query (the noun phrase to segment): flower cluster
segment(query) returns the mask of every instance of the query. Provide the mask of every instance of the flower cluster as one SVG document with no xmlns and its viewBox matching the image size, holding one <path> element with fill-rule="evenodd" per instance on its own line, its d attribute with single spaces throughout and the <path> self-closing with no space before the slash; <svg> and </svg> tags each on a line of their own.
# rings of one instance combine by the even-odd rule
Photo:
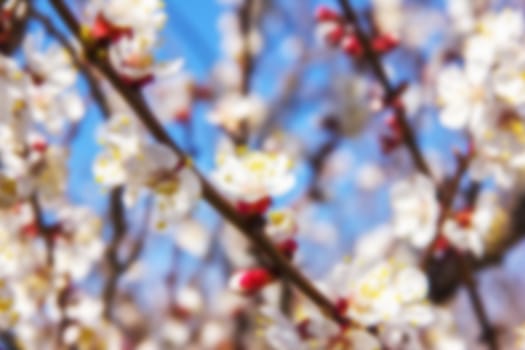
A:
<svg viewBox="0 0 525 350">
<path fill-rule="evenodd" d="M 181 61 L 177 60 L 162 64 L 156 63 L 153 53 L 158 41 L 158 35 L 166 20 L 166 16 L 163 11 L 164 3 L 160 0 L 147 0 L 135 1 L 131 7 L 128 1 L 118 0 L 99 0 L 89 2 L 85 10 L 86 15 L 85 40 L 103 49 L 107 48 L 108 59 L 119 73 L 122 80 L 129 85 L 135 87 L 141 87 L 156 78 L 169 76 L 174 74 L 180 69 Z"/>
<path fill-rule="evenodd" d="M 338 47 L 349 56 L 359 57 L 363 55 L 364 49 L 360 40 L 359 35 L 355 32 L 354 28 L 348 26 L 345 21 L 339 13 L 325 6 L 320 6 L 316 9 L 315 18 L 318 23 L 318 31 L 322 39 L 332 46 Z M 372 42 L 372 49 L 380 54 L 384 54 L 394 49 L 398 46 L 398 40 L 390 34 L 383 34 L 376 36 Z"/>
<path fill-rule="evenodd" d="M 443 125 L 450 128 L 467 130 L 472 137 L 476 155 L 471 167 L 472 176 L 479 180 L 492 176 L 501 186 L 508 187 L 523 169 L 523 134 L 524 126 L 522 108 L 524 102 L 522 73 L 524 52 L 520 43 L 523 39 L 524 20 L 520 13 L 511 9 L 506 9 L 497 13 L 489 13 L 481 17 L 477 22 L 474 29 L 466 35 L 461 54 L 463 58 L 463 65 L 453 64 L 445 67 L 439 75 L 437 89 L 439 103 L 442 107 L 440 115 L 440 119 Z"/>
<path fill-rule="evenodd" d="M 20 68 L 17 62 L 5 56 L 0 56 L 0 87 L 1 119 L 0 131 L 3 141 L 0 147 L 2 162 L 0 169 L 1 204 L 2 208 L 10 208 L 21 200 L 27 199 L 33 191 L 39 190 L 44 199 L 55 200 L 64 194 L 67 175 L 66 162 L 66 150 L 57 144 L 51 144 L 46 140 L 46 136 L 61 137 L 77 124 L 84 114 L 84 103 L 73 87 L 77 75 L 67 54 L 61 47 L 51 45 L 43 51 L 39 36 L 27 36 L 24 42 L 25 64 L 24 69 Z"/>
<path fill-rule="evenodd" d="M 155 0 L 87 0 L 74 10 L 66 0 L 52 0 L 47 6 L 27 0 L 7 0 L 0 5 L 0 283 L 0 349 L 153 349 L 398 350 L 524 349 L 523 259 L 525 146 L 525 4 L 518 1 L 472 0 L 427 1 L 371 0 L 369 7 L 342 0 L 336 10 L 320 4 L 310 16 L 303 4 L 249 0 L 219 0 L 222 7 L 209 6 L 197 16 L 184 14 L 192 3 Z M 181 72 L 182 59 L 158 61 L 173 49 L 189 63 Z M 217 35 L 203 29 L 211 17 L 217 19 Z M 326 46 L 315 44 L 316 34 Z"/>
<path fill-rule="evenodd" d="M 234 200 L 239 211 L 245 214 L 262 214 L 267 210 L 272 201 L 272 197 L 281 195 L 287 192 L 293 186 L 295 179 L 291 171 L 291 163 L 287 156 L 280 154 L 273 154 L 268 152 L 254 151 L 241 149 L 235 152 L 219 154 L 217 161 L 218 167 L 214 175 L 214 177 L 219 187 L 230 197 Z"/>
<path fill-rule="evenodd" d="M 157 228 L 163 229 L 187 213 L 193 207 L 200 197 L 200 182 L 183 158 L 177 157 L 166 145 L 147 142 L 144 131 L 136 119 L 129 114 L 114 114 L 99 132 L 99 142 L 104 146 L 104 150 L 96 159 L 93 170 L 96 179 L 100 184 L 110 187 L 125 185 L 126 194 L 124 200 L 129 205 L 134 204 L 142 191 L 147 190 L 155 195 L 155 211 Z"/>
</svg>

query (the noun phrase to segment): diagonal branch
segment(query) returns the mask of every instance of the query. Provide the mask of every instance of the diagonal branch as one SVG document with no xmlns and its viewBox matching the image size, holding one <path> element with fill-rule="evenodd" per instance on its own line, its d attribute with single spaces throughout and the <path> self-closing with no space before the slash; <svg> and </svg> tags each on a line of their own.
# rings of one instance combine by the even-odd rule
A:
<svg viewBox="0 0 525 350">
<path fill-rule="evenodd" d="M 280 272 L 288 277 L 290 281 L 308 297 L 329 317 L 342 324 L 346 324 L 347 320 L 338 313 L 331 301 L 322 294 L 301 271 L 296 268 L 288 259 L 281 254 L 268 237 L 263 234 L 262 227 L 248 218 L 239 215 L 231 203 L 220 194 L 213 186 L 193 165 L 188 165 L 196 174 L 202 185 L 204 199 L 227 220 L 245 236 L 262 252 L 272 261 Z M 80 25 L 63 0 L 50 0 L 51 4 L 59 15 L 69 28 L 84 45 L 87 57 L 93 65 L 99 69 L 115 89 L 135 112 L 140 120 L 157 141 L 164 144 L 180 157 L 187 158 L 182 149 L 170 137 L 149 108 L 140 92 L 131 89 L 121 81 L 118 75 L 104 58 L 96 55 L 92 48 L 83 42 L 81 36 Z"/>
<path fill-rule="evenodd" d="M 481 328 L 481 341 L 485 342 L 490 350 L 498 350 L 499 348 L 496 335 L 488 317 L 485 305 L 480 295 L 478 286 L 475 279 L 470 262 L 467 257 L 460 253 L 457 253 L 457 259 L 462 280 L 466 287 L 470 302 L 474 310 L 475 315 Z"/>
<path fill-rule="evenodd" d="M 249 93 L 251 80 L 255 66 L 254 63 L 254 59 L 251 46 L 250 35 L 251 27 L 253 19 L 253 0 L 245 0 L 238 10 L 238 16 L 240 24 L 240 29 L 242 37 L 243 47 L 241 57 L 239 58 L 239 62 L 241 70 L 241 92 L 245 95 Z"/>
<path fill-rule="evenodd" d="M 106 250 L 105 256 L 108 266 L 108 275 L 103 290 L 102 295 L 104 306 L 104 315 L 108 320 L 111 319 L 111 308 L 115 295 L 118 282 L 122 272 L 122 264 L 119 259 L 118 253 L 122 242 L 126 235 L 127 231 L 127 225 L 125 217 L 125 212 L 122 201 L 123 188 L 120 186 L 111 190 L 110 195 L 110 213 L 113 230 L 112 237 Z"/>
<path fill-rule="evenodd" d="M 44 219 L 44 215 L 40 201 L 38 197 L 38 193 L 34 192 L 30 197 L 29 200 L 32 210 L 34 217 L 35 223 L 38 229 L 38 233 L 42 235 L 45 243 L 46 249 L 46 261 L 48 266 L 52 268 L 54 265 L 54 242 L 53 233 L 49 226 L 45 223 Z"/>
<path fill-rule="evenodd" d="M 397 97 L 399 90 L 391 84 L 380 58 L 373 48 L 369 37 L 360 26 L 358 17 L 349 0 L 338 0 L 340 6 L 347 22 L 352 24 L 357 38 L 363 49 L 364 57 L 366 61 L 371 67 L 374 73 L 381 84 L 385 92 L 387 102 L 392 102 Z M 396 108 L 396 114 L 403 136 L 403 140 L 407 148 L 417 169 L 424 174 L 431 177 L 430 169 L 419 147 L 414 133 L 407 119 L 404 108 Z"/>
</svg>

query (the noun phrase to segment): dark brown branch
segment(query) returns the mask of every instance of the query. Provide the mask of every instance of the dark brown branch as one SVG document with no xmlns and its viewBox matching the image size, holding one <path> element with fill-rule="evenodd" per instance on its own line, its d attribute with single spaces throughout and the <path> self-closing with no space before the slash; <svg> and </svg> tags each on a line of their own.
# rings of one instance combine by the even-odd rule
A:
<svg viewBox="0 0 525 350">
<path fill-rule="evenodd" d="M 489 321 L 484 304 L 479 292 L 475 278 L 472 271 L 472 266 L 470 266 L 470 262 L 464 254 L 458 253 L 457 259 L 461 274 L 463 283 L 465 284 L 471 304 L 481 329 L 481 340 L 487 344 L 490 350 L 498 350 L 499 348 L 495 332 Z"/>
<path fill-rule="evenodd" d="M 252 50 L 250 40 L 250 34 L 253 18 L 253 0 L 245 0 L 242 4 L 238 11 L 238 15 L 243 46 L 241 57 L 239 57 L 239 62 L 241 70 L 241 90 L 242 94 L 248 94 L 250 90 L 250 84 L 254 68 L 254 58 L 252 54 Z"/>
<path fill-rule="evenodd" d="M 371 66 L 372 70 L 381 84 L 386 95 L 384 99 L 388 102 L 392 102 L 398 96 L 398 89 L 391 84 L 379 56 L 373 48 L 370 39 L 361 27 L 356 13 L 348 0 L 338 0 L 340 6 L 343 11 L 344 16 L 347 22 L 352 24 L 357 38 L 363 49 L 364 59 Z M 407 119 L 404 108 L 397 108 L 396 113 L 403 137 L 403 140 L 411 156 L 414 163 L 418 170 L 426 175 L 431 177 L 430 169 L 419 147 L 414 133 Z"/>
<path fill-rule="evenodd" d="M 113 317 L 111 313 L 118 282 L 123 271 L 123 267 L 118 255 L 121 244 L 127 232 L 127 228 L 125 216 L 125 212 L 122 201 L 123 188 L 120 186 L 111 190 L 110 197 L 110 215 L 113 228 L 112 236 L 105 253 L 105 257 L 108 271 L 102 294 L 102 297 L 104 305 L 104 317 L 109 320 Z"/>
<path fill-rule="evenodd" d="M 26 0 L 19 0 L 11 2 L 7 5 L 4 3 L 8 2 L 4 0 L 0 2 L 0 52 L 6 55 L 11 55 L 18 49 L 24 38 L 27 30 L 28 18 L 28 14 L 25 9 L 30 2 Z"/>
<path fill-rule="evenodd" d="M 259 225 L 254 225 L 253 221 L 239 215 L 231 203 L 218 192 L 193 165 L 190 165 L 198 177 L 202 186 L 204 199 L 245 236 L 262 252 L 272 261 L 278 271 L 288 277 L 290 281 L 308 297 L 329 317 L 342 324 L 346 324 L 347 320 L 337 312 L 331 301 L 327 298 L 274 246 L 270 239 L 263 234 L 262 229 Z M 131 89 L 121 81 L 118 75 L 108 63 L 93 52 L 94 48 L 84 44 L 86 53 L 92 64 L 98 68 L 116 90 L 136 113 L 138 117 L 156 140 L 164 144 L 180 157 L 187 158 L 180 147 L 173 141 L 146 104 L 142 95 L 137 91 Z M 80 27 L 74 16 L 62 0 L 50 0 L 51 4 L 70 29 L 82 43 Z"/>
<path fill-rule="evenodd" d="M 442 184 L 439 195 L 441 207 L 436 226 L 436 233 L 432 242 L 427 247 L 423 255 L 421 262 L 421 265 L 424 269 L 432 257 L 433 251 L 437 242 L 441 236 L 444 223 L 449 216 L 453 208 L 454 201 L 459 191 L 460 182 L 467 171 L 473 155 L 464 155 L 456 154 L 457 164 L 456 171 L 452 178 Z"/>
<path fill-rule="evenodd" d="M 38 233 L 41 234 L 44 240 L 46 248 L 46 261 L 48 266 L 52 268 L 54 265 L 54 241 L 53 232 L 49 226 L 45 223 L 44 219 L 44 215 L 37 192 L 34 192 L 29 199 Z"/>
<path fill-rule="evenodd" d="M 482 332 L 481 340 L 487 343 L 490 350 L 498 350 L 496 335 L 488 319 L 484 305 L 478 290 L 473 271 L 473 267 L 467 256 L 460 252 L 456 252 L 453 257 L 456 264 L 459 268 L 460 282 L 464 284 L 467 290 L 469 298 Z M 433 250 L 436 243 L 442 233 L 443 225 L 453 209 L 454 200 L 458 193 L 461 181 L 468 168 L 473 156 L 472 151 L 465 155 L 456 154 L 457 162 L 457 167 L 456 172 L 450 180 L 443 183 L 440 190 L 441 209 L 437 224 L 435 238 L 428 246 L 423 256 L 422 265 L 425 270 L 428 270 L 430 260 L 432 259 Z M 479 192 L 479 184 L 475 184 L 467 195 L 467 205 L 473 206 Z"/>
</svg>

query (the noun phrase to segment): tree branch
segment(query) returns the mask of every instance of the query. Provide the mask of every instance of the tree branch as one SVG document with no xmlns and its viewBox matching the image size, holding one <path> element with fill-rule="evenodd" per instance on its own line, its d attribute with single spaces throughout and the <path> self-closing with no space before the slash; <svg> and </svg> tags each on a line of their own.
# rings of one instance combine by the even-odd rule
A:
<svg viewBox="0 0 525 350">
<path fill-rule="evenodd" d="M 46 250 L 46 259 L 48 266 L 52 268 L 54 265 L 54 255 L 53 251 L 54 249 L 53 233 L 49 226 L 45 224 L 43 211 L 36 191 L 30 197 L 29 201 L 33 212 L 35 223 L 37 227 L 38 231 L 42 235 L 45 242 Z"/>
<path fill-rule="evenodd" d="M 498 350 L 499 348 L 494 330 L 489 321 L 484 304 L 479 292 L 475 278 L 472 271 L 469 260 L 463 254 L 459 253 L 457 256 L 458 265 L 459 265 L 463 283 L 465 284 L 471 304 L 481 329 L 481 340 L 487 344 L 490 350 Z"/>
<path fill-rule="evenodd" d="M 204 199 L 245 236 L 276 265 L 278 271 L 288 276 L 291 282 L 316 304 L 327 316 L 342 324 L 346 324 L 347 320 L 341 315 L 337 311 L 330 301 L 285 257 L 281 254 L 268 237 L 263 234 L 261 226 L 253 224 L 253 220 L 240 215 L 228 200 L 223 197 L 204 177 L 194 166 L 189 166 L 195 172 L 202 185 Z M 173 141 L 148 107 L 142 95 L 137 91 L 131 89 L 122 82 L 117 74 L 105 59 L 95 55 L 92 47 L 83 43 L 80 33 L 80 26 L 63 0 L 50 0 L 52 6 L 70 29 L 84 45 L 87 56 L 93 65 L 97 67 L 135 112 L 140 120 L 158 142 L 163 143 L 179 156 L 186 159 L 186 156 L 180 147 Z"/>
<path fill-rule="evenodd" d="M 391 102 L 397 97 L 399 90 L 393 86 L 389 80 L 380 58 L 373 48 L 370 39 L 360 26 L 356 13 L 348 0 L 338 0 L 339 5 L 343 11 L 346 21 L 352 24 L 357 38 L 363 49 L 364 57 L 381 84 L 386 94 L 385 99 L 387 102 Z M 432 177 L 429 167 L 419 147 L 414 133 L 407 119 L 404 108 L 396 108 L 396 113 L 403 136 L 403 141 L 408 149 L 414 163 L 418 170 L 427 176 Z"/>
</svg>

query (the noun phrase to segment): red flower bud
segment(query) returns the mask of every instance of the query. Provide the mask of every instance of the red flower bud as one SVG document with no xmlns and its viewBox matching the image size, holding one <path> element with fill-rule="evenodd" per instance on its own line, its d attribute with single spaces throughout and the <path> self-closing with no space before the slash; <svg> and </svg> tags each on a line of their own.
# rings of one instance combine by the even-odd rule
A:
<svg viewBox="0 0 525 350">
<path fill-rule="evenodd" d="M 375 51 L 381 54 L 385 54 L 394 49 L 399 45 L 399 40 L 393 36 L 389 34 L 383 34 L 373 39 L 372 46 Z"/>
<path fill-rule="evenodd" d="M 338 21 L 340 17 L 338 13 L 334 10 L 326 6 L 322 5 L 321 5 L 316 8 L 315 13 L 315 17 L 316 21 L 320 22 L 325 21 Z"/>
<path fill-rule="evenodd" d="M 264 197 L 254 202 L 239 201 L 237 204 L 237 209 L 239 213 L 246 215 L 257 215 L 264 214 L 270 206 L 272 202 L 271 197 Z"/>
<path fill-rule="evenodd" d="M 310 321 L 309 319 L 304 319 L 296 325 L 296 328 L 299 335 L 302 339 L 308 339 L 312 336 L 309 331 Z"/>
<path fill-rule="evenodd" d="M 348 300 L 341 298 L 337 300 L 335 304 L 335 310 L 339 315 L 343 315 L 347 310 L 349 306 Z"/>
<path fill-rule="evenodd" d="M 39 232 L 38 233 L 38 228 L 36 223 L 35 221 L 31 221 L 31 222 L 24 224 L 21 228 L 21 234 L 24 236 L 31 238 L 33 238 L 37 236 Z"/>
<path fill-rule="evenodd" d="M 335 46 L 339 44 L 343 38 L 345 33 L 343 26 L 338 24 L 338 25 L 333 26 L 327 33 L 325 38 L 328 43 Z"/>
<path fill-rule="evenodd" d="M 259 291 L 273 281 L 274 277 L 271 273 L 267 270 L 263 268 L 254 268 L 236 272 L 230 279 L 229 283 L 229 287 L 233 290 L 238 292 L 250 294 L 255 293 Z"/>
<path fill-rule="evenodd" d="M 292 258 L 298 247 L 297 243 L 294 239 L 290 238 L 283 241 L 278 244 L 279 249 L 286 257 L 291 258 Z"/>
<path fill-rule="evenodd" d="M 344 52 L 349 55 L 358 57 L 359 56 L 363 53 L 363 49 L 359 41 L 356 36 L 352 34 L 353 35 L 348 35 L 344 38 L 343 39 L 341 43 L 341 46 Z"/>
<path fill-rule="evenodd" d="M 35 151 L 40 153 L 44 153 L 47 149 L 47 142 L 44 140 L 35 140 L 31 145 L 31 149 Z"/>
<path fill-rule="evenodd" d="M 125 84 L 134 89 L 139 89 L 148 84 L 154 81 L 154 77 L 155 78 L 153 74 L 149 74 L 139 78 L 131 77 L 125 75 L 121 75 L 120 78 L 123 82 Z"/>
<path fill-rule="evenodd" d="M 124 37 L 131 37 L 132 33 L 131 28 L 125 28 L 116 26 L 106 19 L 104 15 L 100 13 L 97 16 L 91 28 L 91 36 L 101 43 L 106 43 L 115 42 Z"/>
<path fill-rule="evenodd" d="M 433 245 L 432 249 L 435 253 L 440 254 L 446 251 L 450 248 L 451 245 L 447 238 L 444 235 L 440 234 L 435 241 Z"/>
<path fill-rule="evenodd" d="M 455 213 L 455 219 L 459 226 L 463 228 L 468 228 L 472 223 L 472 216 L 473 212 L 472 209 L 468 208 L 459 211 Z"/>
</svg>

